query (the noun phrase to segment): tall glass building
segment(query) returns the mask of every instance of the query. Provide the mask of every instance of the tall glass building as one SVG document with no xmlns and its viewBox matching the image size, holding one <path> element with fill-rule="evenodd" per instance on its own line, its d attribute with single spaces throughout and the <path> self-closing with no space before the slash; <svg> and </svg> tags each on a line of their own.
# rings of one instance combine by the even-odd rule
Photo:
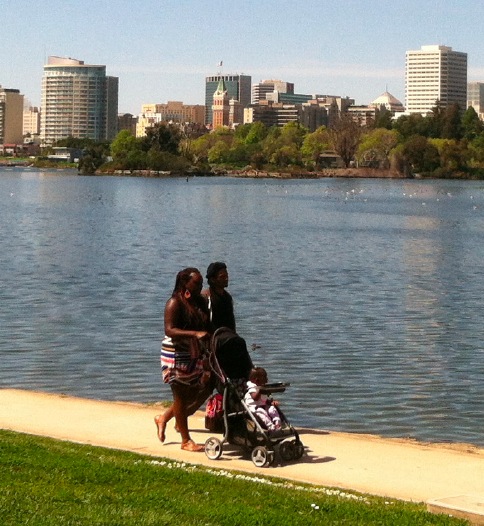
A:
<svg viewBox="0 0 484 526">
<path fill-rule="evenodd" d="M 422 46 L 420 50 L 406 52 L 406 112 L 411 113 L 419 113 L 424 115 L 431 111 L 437 104 L 444 107 L 457 103 L 462 111 L 466 110 L 467 96 L 467 53 L 453 51 L 451 47 L 436 45 Z"/>
<path fill-rule="evenodd" d="M 44 67 L 44 73 L 42 81 L 41 120 L 41 139 L 44 144 L 51 144 L 56 141 L 67 137 L 84 138 L 89 138 L 97 141 L 113 139 L 117 132 L 118 97 L 118 78 L 106 76 L 106 65 L 88 65 L 81 61 L 69 58 L 49 57 L 48 62 Z"/>
<path fill-rule="evenodd" d="M 243 108 L 248 107 L 251 103 L 251 76 L 245 75 L 224 75 L 218 74 L 218 75 L 206 77 L 205 84 L 205 125 L 213 125 L 212 112 L 213 96 L 217 89 L 220 80 L 223 80 L 226 88 L 229 99 L 234 99 L 240 102 Z"/>
<path fill-rule="evenodd" d="M 484 83 L 482 82 L 473 81 L 468 83 L 467 100 L 467 107 L 473 107 L 481 120 L 484 120 Z"/>
</svg>

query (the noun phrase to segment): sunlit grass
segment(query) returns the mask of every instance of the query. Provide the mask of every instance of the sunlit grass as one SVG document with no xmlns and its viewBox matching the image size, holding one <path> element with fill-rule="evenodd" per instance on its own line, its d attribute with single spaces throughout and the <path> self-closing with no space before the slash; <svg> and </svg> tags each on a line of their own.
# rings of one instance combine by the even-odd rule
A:
<svg viewBox="0 0 484 526">
<path fill-rule="evenodd" d="M 360 525 L 458 525 L 466 522 L 440 515 L 426 513 L 424 506 L 333 489 L 292 483 L 288 481 L 221 470 L 118 451 L 58 441 L 0 430 L 0 516 L 2 526 L 34 525 L 51 526 L 84 525 L 223 525 L 330 525 L 337 524 Z"/>
</svg>

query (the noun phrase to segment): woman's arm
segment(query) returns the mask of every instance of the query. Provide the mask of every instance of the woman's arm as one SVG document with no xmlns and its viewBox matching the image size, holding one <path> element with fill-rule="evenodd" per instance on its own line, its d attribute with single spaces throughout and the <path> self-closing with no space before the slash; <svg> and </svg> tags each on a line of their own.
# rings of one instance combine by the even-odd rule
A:
<svg viewBox="0 0 484 526">
<path fill-rule="evenodd" d="M 175 298 L 170 298 L 166 304 L 164 314 L 164 324 L 165 334 L 170 337 L 194 337 L 198 339 L 205 339 L 210 334 L 206 331 L 202 331 L 188 330 L 177 327 L 177 320 L 179 316 L 180 304 Z"/>
</svg>

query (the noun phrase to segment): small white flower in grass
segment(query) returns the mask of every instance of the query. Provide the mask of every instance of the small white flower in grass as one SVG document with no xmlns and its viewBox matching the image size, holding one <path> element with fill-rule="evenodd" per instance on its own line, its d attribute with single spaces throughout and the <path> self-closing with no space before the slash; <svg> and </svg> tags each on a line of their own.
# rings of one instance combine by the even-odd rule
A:
<svg viewBox="0 0 484 526">
<path fill-rule="evenodd" d="M 241 474 L 237 474 L 223 470 L 206 469 L 204 472 L 215 476 L 242 480 L 250 482 L 301 491 L 321 493 L 330 496 L 334 496 L 346 499 L 359 501 L 365 503 L 369 503 L 368 499 L 364 497 L 349 494 L 339 490 L 325 488 L 303 487 L 287 481 L 283 482 L 275 482 L 268 479 Z M 173 463 L 164 461 L 151 460 L 146 463 L 170 469 L 183 469 L 187 471 L 196 471 L 199 467 L 196 465 L 177 462 Z M 312 509 L 319 509 L 318 505 L 314 504 Z"/>
</svg>

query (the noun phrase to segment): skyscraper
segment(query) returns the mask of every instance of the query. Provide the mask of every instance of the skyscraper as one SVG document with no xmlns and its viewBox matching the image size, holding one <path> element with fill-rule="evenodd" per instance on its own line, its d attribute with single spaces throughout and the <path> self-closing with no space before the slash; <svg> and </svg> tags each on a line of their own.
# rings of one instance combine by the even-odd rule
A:
<svg viewBox="0 0 484 526">
<path fill-rule="evenodd" d="M 217 89 L 221 78 L 224 82 L 229 100 L 234 99 L 240 102 L 243 109 L 249 106 L 251 102 L 251 76 L 235 74 L 226 75 L 218 74 L 218 75 L 206 77 L 205 84 L 205 122 L 208 126 L 213 124 L 212 115 L 213 96 Z"/>
<path fill-rule="evenodd" d="M 252 104 L 258 104 L 262 100 L 266 100 L 268 94 L 272 94 L 275 90 L 280 93 L 294 94 L 294 84 L 286 82 L 279 80 L 264 80 L 252 86 Z"/>
<path fill-rule="evenodd" d="M 473 107 L 481 120 L 484 120 L 484 82 L 468 82 L 467 101 L 467 107 Z"/>
<path fill-rule="evenodd" d="M 118 94 L 118 78 L 106 76 L 106 65 L 87 65 L 82 61 L 69 58 L 49 57 L 48 62 L 44 67 L 44 73 L 42 81 L 41 118 L 41 139 L 44 144 L 51 144 L 56 141 L 67 137 L 88 138 L 98 141 L 112 139 L 117 132 Z"/>
<path fill-rule="evenodd" d="M 23 109 L 24 95 L 21 95 L 19 90 L 0 87 L 0 145 L 9 144 L 22 144 L 23 140 Z"/>
<path fill-rule="evenodd" d="M 406 56 L 406 112 L 425 114 L 438 104 L 443 108 L 457 102 L 462 111 L 466 110 L 467 94 L 467 53 L 453 51 L 451 47 L 436 45 L 422 46 L 420 50 L 407 51 Z"/>
</svg>

